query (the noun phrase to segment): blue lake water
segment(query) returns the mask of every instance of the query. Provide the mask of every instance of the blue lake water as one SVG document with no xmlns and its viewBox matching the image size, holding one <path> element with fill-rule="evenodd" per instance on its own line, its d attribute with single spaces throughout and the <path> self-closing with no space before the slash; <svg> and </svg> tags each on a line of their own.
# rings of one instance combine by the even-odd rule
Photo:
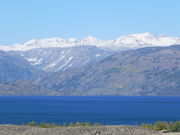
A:
<svg viewBox="0 0 180 135">
<path fill-rule="evenodd" d="M 124 124 L 137 125 L 143 123 L 152 123 L 156 121 L 175 121 L 180 120 L 180 97 L 147 97 L 113 96 L 89 96 L 85 97 L 71 96 L 53 97 L 23 96 L 0 96 L 0 123 L 21 124 L 26 123 L 33 120 L 37 122 L 54 122 L 60 124 L 66 122 L 66 123 L 80 121 L 78 122 L 83 122 L 87 121 L 92 123 L 113 124 Z"/>
</svg>

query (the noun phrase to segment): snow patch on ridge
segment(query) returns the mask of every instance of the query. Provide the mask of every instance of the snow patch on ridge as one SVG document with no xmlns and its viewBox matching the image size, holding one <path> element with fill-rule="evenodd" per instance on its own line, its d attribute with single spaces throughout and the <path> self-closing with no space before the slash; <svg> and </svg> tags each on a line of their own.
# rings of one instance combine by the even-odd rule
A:
<svg viewBox="0 0 180 135">
<path fill-rule="evenodd" d="M 101 54 L 96 54 L 96 58 L 97 57 L 101 56 Z"/>
<path fill-rule="evenodd" d="M 37 58 L 27 58 L 27 61 L 32 62 L 38 61 L 37 60 Z"/>
<path fill-rule="evenodd" d="M 39 59 L 39 60 L 32 64 L 33 66 L 41 64 L 43 59 Z"/>
<path fill-rule="evenodd" d="M 71 57 L 67 60 L 69 61 L 67 61 L 58 69 L 61 70 L 61 68 L 63 72 L 66 68 L 64 67 L 68 67 L 67 66 L 71 61 L 73 58 L 74 57 Z"/>
</svg>

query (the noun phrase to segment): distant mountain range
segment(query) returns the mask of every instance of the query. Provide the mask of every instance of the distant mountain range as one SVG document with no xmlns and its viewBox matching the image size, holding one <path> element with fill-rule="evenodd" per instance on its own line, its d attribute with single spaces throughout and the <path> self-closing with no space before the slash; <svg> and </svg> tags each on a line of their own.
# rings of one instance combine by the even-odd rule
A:
<svg viewBox="0 0 180 135">
<path fill-rule="evenodd" d="M 115 40 L 101 40 L 91 37 L 89 37 L 79 41 L 74 39 L 70 39 L 66 40 L 53 38 L 54 39 L 33 40 L 21 45 L 4 46 L 0 46 L 0 95 L 137 95 L 180 96 L 180 45 L 169 45 L 180 43 L 180 38 L 161 36 L 156 36 L 149 33 L 144 33 L 142 34 L 134 34 L 118 38 Z"/>
<path fill-rule="evenodd" d="M 34 83 L 63 93 L 66 95 L 129 95 L 134 95 L 173 96 L 180 96 L 180 45 L 176 46 L 166 47 L 153 47 L 140 49 L 121 52 L 108 57 L 95 64 L 80 69 L 74 70 L 70 70 L 67 72 L 50 73 L 42 76 Z"/>
<path fill-rule="evenodd" d="M 27 42 L 23 44 L 16 44 L 8 46 L 0 46 L 0 50 L 9 51 L 25 51 L 33 49 L 42 48 L 61 47 L 66 47 L 83 46 L 90 45 L 95 46 L 102 49 L 107 50 L 113 50 L 132 49 L 144 47 L 161 46 L 167 46 L 175 44 L 180 44 L 180 37 L 172 37 L 161 35 L 156 35 L 146 32 L 147 33 L 133 34 L 119 37 L 113 40 L 102 40 L 95 37 L 90 36 L 82 39 L 83 40 L 79 40 L 72 38 L 69 39 L 55 38 L 42 39 L 40 40 L 34 39 Z"/>
</svg>

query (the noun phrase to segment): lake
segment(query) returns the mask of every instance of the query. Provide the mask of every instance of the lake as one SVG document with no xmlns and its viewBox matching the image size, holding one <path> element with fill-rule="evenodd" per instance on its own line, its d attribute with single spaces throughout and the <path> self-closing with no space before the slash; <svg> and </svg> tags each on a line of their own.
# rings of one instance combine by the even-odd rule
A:
<svg viewBox="0 0 180 135">
<path fill-rule="evenodd" d="M 46 123 L 54 122 L 60 124 L 66 122 L 66 123 L 79 121 L 80 122 L 102 123 L 103 124 L 137 125 L 143 123 L 152 123 L 156 121 L 175 121 L 180 120 L 180 97 L 149 97 L 141 96 L 143 97 L 133 96 L 58 96 L 39 96 L 0 96 L 0 123 L 19 124 L 23 124 L 29 122 L 33 120 L 37 122 L 48 122 Z"/>
</svg>

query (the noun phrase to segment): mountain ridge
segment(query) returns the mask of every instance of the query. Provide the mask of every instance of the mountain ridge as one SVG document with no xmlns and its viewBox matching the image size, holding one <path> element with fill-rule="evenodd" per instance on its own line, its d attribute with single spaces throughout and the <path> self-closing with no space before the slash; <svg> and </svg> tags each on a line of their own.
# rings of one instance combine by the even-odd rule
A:
<svg viewBox="0 0 180 135">
<path fill-rule="evenodd" d="M 37 67 L 33 66 L 28 63 L 28 58 L 32 61 L 32 58 L 38 54 L 37 51 L 33 56 L 30 49 L 30 58 L 25 56 L 25 54 L 20 54 L 16 52 L 10 51 L 0 51 L 0 94 L 7 95 L 79 95 L 112 95 L 155 96 L 180 96 L 180 45 L 172 45 L 174 46 L 162 47 L 147 47 L 143 48 L 120 51 L 109 54 L 101 59 L 83 66 L 79 65 L 85 60 L 83 59 L 80 63 L 76 63 L 77 67 L 73 68 L 67 68 L 67 70 L 50 71 L 46 72 L 43 71 Z M 96 59 L 97 52 L 99 53 L 97 48 L 92 46 L 83 48 L 79 47 L 81 48 L 73 47 L 74 51 L 78 55 L 77 59 L 87 57 L 87 53 L 83 54 L 85 48 L 88 53 L 90 50 L 89 56 L 93 55 Z M 52 52 L 43 60 L 45 61 L 55 53 L 53 49 Z M 72 53 L 69 54 L 65 60 L 65 62 L 72 57 Z M 46 48 L 41 52 L 46 54 L 48 49 L 50 48 Z M 58 48 L 57 55 L 57 57 L 62 50 Z M 92 54 L 90 53 L 95 51 L 93 49 L 98 51 Z M 61 60 L 61 56 L 56 58 Z M 79 52 L 78 49 L 84 49 Z M 67 48 L 68 53 L 70 48 Z M 86 55 L 82 57 L 82 54 Z M 52 48 L 56 50 L 57 48 Z M 101 52 L 102 54 L 105 52 Z"/>
<path fill-rule="evenodd" d="M 17 54 L 12 54 L 14 53 L 8 52 L 0 51 L 0 82 L 5 82 L 3 83 L 10 82 L 19 80 L 23 80 L 32 81 L 36 78 L 44 72 L 40 70 L 38 70 L 30 65 L 24 58 Z"/>
<path fill-rule="evenodd" d="M 115 50 L 130 49 L 134 49 L 143 47 L 160 46 L 167 46 L 175 44 L 180 44 L 180 37 L 172 37 L 168 36 L 156 35 L 146 32 L 147 33 L 133 34 L 122 36 L 121 36 L 113 40 L 104 40 L 93 37 L 92 36 L 86 37 L 80 40 L 78 40 L 74 38 L 65 39 L 59 38 L 52 38 L 42 39 L 40 40 L 34 39 L 24 43 L 25 44 L 16 44 L 8 46 L 0 46 L 0 50 L 9 51 L 25 51 L 38 48 L 60 47 L 64 48 L 65 47 L 70 47 L 77 46 L 82 45 L 80 46 L 90 45 L 95 46 L 102 49 L 107 50 Z"/>
<path fill-rule="evenodd" d="M 39 48 L 26 51 L 18 51 L 20 52 L 15 51 L 14 53 L 16 54 L 16 53 L 20 55 L 25 59 L 33 66 L 41 70 L 43 70 L 46 72 L 51 72 L 64 71 L 68 69 L 73 69 L 80 68 L 88 64 L 94 63 L 114 53 L 115 52 L 105 51 L 94 46 L 90 46 L 86 45 L 87 46 L 78 46 L 62 48 L 58 47 L 50 48 Z"/>
<path fill-rule="evenodd" d="M 112 55 L 97 63 L 93 65 L 83 68 L 76 70 L 71 70 L 67 72 L 61 72 L 53 74 L 53 73 L 42 76 L 34 83 L 56 91 L 65 92 L 65 95 L 120 95 L 134 95 L 138 96 L 142 95 L 149 96 L 175 96 L 180 95 L 180 58 L 180 45 L 175 46 L 165 47 L 155 47 L 143 48 L 135 50 L 131 50 L 122 52 Z"/>
</svg>

